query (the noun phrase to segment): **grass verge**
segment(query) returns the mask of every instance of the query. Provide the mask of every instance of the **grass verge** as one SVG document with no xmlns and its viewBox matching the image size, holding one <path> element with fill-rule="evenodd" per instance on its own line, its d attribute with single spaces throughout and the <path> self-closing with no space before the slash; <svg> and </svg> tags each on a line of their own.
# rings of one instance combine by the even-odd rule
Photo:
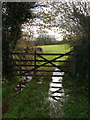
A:
<svg viewBox="0 0 90 120">
<path fill-rule="evenodd" d="M 8 107 L 7 112 L 6 110 L 4 114 L 3 112 L 3 118 L 49 118 L 49 101 L 46 100 L 46 99 L 48 96 L 49 83 L 51 80 L 51 78 L 45 77 L 46 78 L 33 78 L 30 82 L 22 91 L 23 92 L 21 92 L 16 95 L 13 90 L 13 86 L 10 84 L 9 84 L 5 86 L 4 84 L 3 89 L 3 101 L 5 105 L 5 100 L 8 104 Z M 42 79 L 42 84 L 38 83 Z"/>
<path fill-rule="evenodd" d="M 63 84 L 66 96 L 67 95 L 69 96 L 67 97 L 66 98 L 64 106 L 64 118 L 88 118 L 88 93 L 86 89 L 88 88 L 84 85 L 86 85 L 82 80 L 81 78 L 77 79 L 79 78 L 71 78 L 67 75 L 66 75 L 63 80 Z M 84 84 L 81 84 L 82 83 Z"/>
</svg>

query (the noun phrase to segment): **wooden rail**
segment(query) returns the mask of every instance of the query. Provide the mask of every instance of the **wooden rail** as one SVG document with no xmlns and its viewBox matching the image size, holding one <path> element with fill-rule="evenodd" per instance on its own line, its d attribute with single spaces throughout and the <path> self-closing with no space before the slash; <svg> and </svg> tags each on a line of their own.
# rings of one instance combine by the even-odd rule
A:
<svg viewBox="0 0 90 120">
<path fill-rule="evenodd" d="M 39 73 L 44 72 L 64 72 L 68 73 L 66 72 L 68 71 L 62 70 L 62 65 L 57 65 L 54 63 L 58 62 L 56 63 L 61 62 L 70 62 L 67 60 L 56 60 L 64 56 L 72 55 L 72 53 L 71 55 L 72 51 L 70 51 L 64 54 L 54 53 L 37 53 L 36 51 L 33 53 L 12 53 L 13 56 L 18 55 L 22 55 L 26 56 L 27 55 L 31 55 L 33 56 L 32 60 L 28 59 L 22 59 L 24 58 L 19 59 L 15 59 L 11 60 L 13 63 L 13 65 L 17 68 L 15 69 L 14 70 L 14 74 L 15 72 L 15 71 L 19 71 L 19 73 L 14 75 L 19 76 L 46 76 L 44 75 L 38 75 L 37 72 L 41 72 Z M 60 71 L 58 70 L 59 71 L 49 70 L 39 70 L 37 69 L 41 67 L 54 67 L 60 69 Z M 48 60 L 47 57 L 46 59 L 44 55 L 48 55 L 48 56 L 52 55 L 56 55 L 56 57 L 51 60 Z M 22 67 L 30 67 L 30 69 L 24 68 L 23 70 Z M 39 62 L 43 64 L 40 65 L 37 65 L 37 61 L 39 64 Z M 36 58 L 39 58 L 43 60 L 39 60 Z M 31 64 L 27 62 L 29 62 L 34 62 Z M 33 74 L 30 74 L 30 72 L 33 72 Z M 61 75 L 57 75 L 57 77 L 59 76 L 60 77 Z M 56 75 L 52 75 L 52 76 L 56 76 Z M 48 65 L 49 64 L 51 65 Z"/>
</svg>

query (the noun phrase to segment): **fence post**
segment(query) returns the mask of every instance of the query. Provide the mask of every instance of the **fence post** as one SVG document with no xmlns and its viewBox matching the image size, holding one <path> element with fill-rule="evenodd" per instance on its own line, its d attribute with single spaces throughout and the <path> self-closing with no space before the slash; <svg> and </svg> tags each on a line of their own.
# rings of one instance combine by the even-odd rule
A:
<svg viewBox="0 0 90 120">
<path fill-rule="evenodd" d="M 21 74 L 21 53 L 20 55 L 20 76 Z"/>
<path fill-rule="evenodd" d="M 36 49 L 34 52 L 34 75 L 36 75 Z"/>
</svg>

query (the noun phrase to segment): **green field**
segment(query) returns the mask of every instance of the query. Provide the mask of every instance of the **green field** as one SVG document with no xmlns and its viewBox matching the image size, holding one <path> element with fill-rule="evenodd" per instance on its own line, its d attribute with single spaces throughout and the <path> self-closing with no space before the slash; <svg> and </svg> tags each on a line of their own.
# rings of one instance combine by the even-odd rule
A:
<svg viewBox="0 0 90 120">
<path fill-rule="evenodd" d="M 44 52 L 47 53 L 65 53 L 70 51 L 70 46 L 67 44 L 63 44 L 59 45 L 51 45 L 39 46 L 42 47 Z"/>
<path fill-rule="evenodd" d="M 52 45 L 38 46 L 42 48 L 43 48 L 43 53 L 58 53 L 63 54 L 69 52 L 71 49 L 69 45 L 67 44 L 63 44 L 59 45 Z M 41 55 L 48 60 L 51 60 L 61 55 Z M 65 57 L 62 57 L 56 60 L 65 60 L 69 57 L 67 56 L 63 56 Z M 48 70 L 46 69 L 50 70 L 56 67 L 50 68 L 43 67 L 38 69 L 45 69 Z M 61 65 L 65 63 L 56 62 L 52 62 L 55 64 Z M 40 65 L 44 63 L 45 62 L 40 63 L 42 62 L 37 62 L 37 65 Z M 44 60 L 42 58 L 38 57 L 39 60 Z M 52 65 L 48 63 L 47 65 Z"/>
</svg>

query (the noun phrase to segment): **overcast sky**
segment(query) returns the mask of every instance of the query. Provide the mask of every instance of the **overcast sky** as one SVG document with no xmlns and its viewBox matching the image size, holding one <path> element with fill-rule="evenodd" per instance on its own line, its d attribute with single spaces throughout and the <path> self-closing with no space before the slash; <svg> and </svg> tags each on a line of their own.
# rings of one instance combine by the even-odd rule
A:
<svg viewBox="0 0 90 120">
<path fill-rule="evenodd" d="M 49 1 L 53 2 L 51 1 L 58 2 L 59 2 L 63 0 L 4 0 L 0 0 L 2 2 L 38 2 Z M 78 2 L 82 2 L 80 1 L 85 2 L 87 1 L 90 2 L 90 0 L 64 0 L 63 1 L 68 2 L 73 2 L 71 1 Z"/>
<path fill-rule="evenodd" d="M 22 30 L 23 32 L 27 32 L 29 36 L 30 35 L 33 33 L 35 35 L 32 37 L 37 38 L 39 35 L 40 29 L 39 25 L 42 25 L 42 31 L 43 30 L 47 31 L 47 34 L 50 35 L 55 36 L 56 40 L 61 40 L 59 41 L 63 40 L 63 37 L 62 30 L 61 30 L 59 25 L 60 23 L 59 18 L 60 20 L 60 16 L 59 12 L 55 19 L 56 24 L 55 22 L 56 25 L 57 23 L 58 27 L 51 27 L 50 29 L 46 28 L 43 28 L 43 24 L 44 25 L 46 24 L 43 22 L 44 21 L 39 18 L 35 18 L 34 21 L 28 24 L 28 23 L 24 25 L 23 29 Z M 54 12 L 50 10 L 53 10 L 49 7 L 51 6 L 45 7 L 37 6 L 39 7 L 36 7 L 32 9 L 31 9 L 33 13 L 37 14 L 41 11 L 43 10 L 47 15 L 48 13 L 48 11 Z M 44 0 L 41 1 L 42 2 L 38 2 L 36 3 L 39 4 L 46 4 L 46 2 L 47 1 L 49 1 L 49 2 L 53 0 L 46 0 L 43 3 L 42 1 L 44 1 Z M 71 1 L 73 0 L 62 0 L 64 1 L 62 2 L 66 1 L 70 2 Z M 58 1 L 62 1 L 60 0 L 54 0 L 55 2 Z M 84 1 L 89 1 L 87 0 L 82 0 L 79 2 L 83 1 L 86 2 Z M 73 1 L 77 2 L 78 1 L 74 0 Z M 53 22 L 52 23 L 53 25 Z"/>
<path fill-rule="evenodd" d="M 42 26 L 46 24 L 43 22 L 44 21 L 39 18 L 35 18 L 33 22 L 32 21 L 32 25 L 31 23 L 24 24 L 24 26 L 22 30 L 23 32 L 27 32 L 28 34 L 29 35 L 33 33 L 34 33 L 34 38 L 37 38 L 39 35 L 40 29 L 39 25 L 43 25 Z M 56 38 L 56 40 L 60 40 L 59 41 L 63 40 L 63 36 L 61 32 L 61 29 L 58 27 L 50 27 L 50 29 L 47 28 L 49 27 L 45 28 L 42 27 L 42 32 L 43 30 L 47 32 L 47 34 L 52 36 Z M 43 10 L 45 14 L 46 13 L 47 15 L 48 11 L 52 12 L 54 12 L 50 10 L 52 10 L 49 5 L 49 7 L 43 7 L 37 6 L 39 7 L 36 7 L 32 9 L 31 9 L 33 13 L 37 14 L 41 11 Z M 58 22 L 59 18 L 58 15 L 55 19 L 56 23 L 53 23 L 52 21 L 53 26 L 55 24 L 60 24 L 60 22 Z M 41 3 L 40 1 L 40 3 L 38 2 L 40 5 Z M 42 3 L 45 4 L 45 2 Z"/>
</svg>

